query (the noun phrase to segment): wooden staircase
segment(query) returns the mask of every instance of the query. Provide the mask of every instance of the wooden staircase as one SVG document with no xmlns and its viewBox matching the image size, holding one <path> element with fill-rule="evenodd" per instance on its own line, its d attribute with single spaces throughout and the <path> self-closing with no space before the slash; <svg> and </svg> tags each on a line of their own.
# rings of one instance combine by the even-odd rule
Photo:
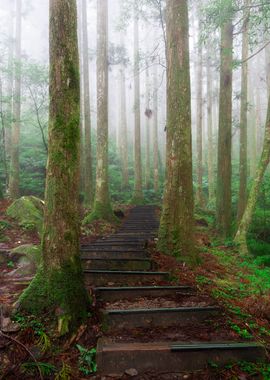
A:
<svg viewBox="0 0 270 380">
<path fill-rule="evenodd" d="M 156 236 L 158 227 L 155 207 L 149 206 L 139 206 L 132 209 L 129 216 L 117 233 L 107 238 L 99 240 L 93 244 L 82 247 L 82 259 L 84 267 L 86 285 L 93 287 L 96 297 L 99 302 L 103 325 L 103 337 L 98 340 L 97 356 L 98 373 L 103 376 L 109 375 L 120 376 L 127 370 L 134 369 L 140 374 L 148 371 L 174 373 L 204 369 L 210 361 L 222 366 L 232 362 L 263 360 L 265 355 L 263 346 L 254 342 L 235 341 L 234 335 L 223 331 L 221 327 L 223 319 L 222 312 L 212 300 L 199 295 L 196 290 L 184 285 L 178 286 L 171 286 L 169 280 L 169 273 L 159 272 L 156 265 L 151 259 L 147 250 L 147 241 Z"/>
</svg>

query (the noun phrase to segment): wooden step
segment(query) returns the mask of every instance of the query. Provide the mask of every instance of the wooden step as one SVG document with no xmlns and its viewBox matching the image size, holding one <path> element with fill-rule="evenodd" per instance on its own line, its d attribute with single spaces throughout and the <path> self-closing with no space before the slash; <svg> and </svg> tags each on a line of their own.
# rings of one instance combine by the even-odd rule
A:
<svg viewBox="0 0 270 380">
<path fill-rule="evenodd" d="M 124 329 L 131 329 L 139 327 L 160 327 L 164 328 L 172 326 L 184 326 L 193 322 L 195 323 L 203 321 L 218 314 L 221 310 L 217 307 L 210 306 L 208 307 L 189 307 L 167 308 L 136 309 L 122 310 L 102 310 L 103 318 L 103 324 L 107 331 L 112 331 Z"/>
<path fill-rule="evenodd" d="M 166 272 L 155 272 L 133 271 L 114 271 L 92 270 L 85 270 L 84 273 L 85 281 L 86 285 L 104 286 L 110 283 L 117 285 L 126 285 L 151 284 L 154 282 L 158 282 L 167 281 L 169 274 Z"/>
<path fill-rule="evenodd" d="M 117 301 L 123 299 L 130 300 L 139 297 L 163 297 L 177 295 L 181 295 L 185 294 L 188 295 L 193 294 L 195 290 L 191 287 L 187 286 L 155 286 L 157 287 L 149 286 L 145 287 L 99 287 L 95 289 L 95 293 L 97 298 L 105 301 Z"/>
<path fill-rule="evenodd" d="M 88 251 L 83 251 L 81 255 L 82 260 L 86 259 L 92 259 L 96 258 L 103 259 L 107 259 L 109 260 L 113 258 L 118 259 L 149 259 L 150 257 L 151 256 L 147 253 L 148 252 L 143 250 L 131 251 L 120 250 L 116 251 L 109 250 L 93 250 L 95 251 L 90 250 Z"/>
<path fill-rule="evenodd" d="M 124 259 L 112 258 L 108 259 L 96 258 L 91 259 L 87 258 L 82 258 L 83 269 L 104 270 L 109 270 L 132 271 L 146 271 L 154 269 L 154 264 L 152 260 L 148 259 Z"/>
<path fill-rule="evenodd" d="M 210 361 L 222 367 L 227 364 L 236 363 L 240 361 L 254 362 L 264 360 L 265 358 L 265 350 L 262 345 L 255 343 L 236 343 L 230 342 L 212 343 L 184 343 L 172 344 L 168 342 L 148 343 L 114 343 L 101 338 L 98 342 L 97 353 L 97 361 L 98 371 L 100 375 L 111 375 L 121 377 L 126 370 L 134 367 L 140 374 L 144 372 L 153 371 L 156 373 L 178 373 L 184 371 L 195 371 L 204 369 Z"/>
<path fill-rule="evenodd" d="M 128 251 L 141 250 L 145 248 L 145 245 L 143 244 L 138 243 L 132 244 L 123 244 L 113 243 L 107 244 L 101 243 L 103 244 L 94 244 L 87 246 L 85 246 L 81 247 L 81 251 L 98 250 L 107 250 L 114 251 L 123 250 Z"/>
</svg>

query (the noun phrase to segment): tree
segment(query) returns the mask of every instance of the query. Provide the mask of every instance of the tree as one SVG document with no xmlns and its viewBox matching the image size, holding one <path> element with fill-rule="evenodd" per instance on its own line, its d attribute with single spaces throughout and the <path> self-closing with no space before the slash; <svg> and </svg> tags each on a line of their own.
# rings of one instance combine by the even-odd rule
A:
<svg viewBox="0 0 270 380">
<path fill-rule="evenodd" d="M 208 51 L 207 64 L 207 132 L 208 148 L 207 152 L 208 170 L 208 184 L 209 206 L 213 206 L 215 197 L 214 178 L 214 159 L 213 148 L 214 150 L 213 143 L 213 94 L 212 85 L 213 87 L 212 80 L 212 62 L 211 55 L 212 51 L 209 47 Z"/>
<path fill-rule="evenodd" d="M 223 237 L 228 237 L 230 233 L 231 223 L 231 145 L 232 123 L 232 74 L 233 52 L 233 47 L 232 0 L 225 0 L 224 3 L 223 10 L 224 18 L 221 25 L 221 46 L 220 57 L 221 61 L 220 70 L 219 114 L 218 148 L 218 162 L 217 183 L 216 202 L 217 226 L 220 233 Z"/>
<path fill-rule="evenodd" d="M 197 256 L 194 246 L 194 228 L 193 211 L 194 207 L 192 173 L 191 111 L 190 73 L 189 62 L 189 39 L 188 16 L 188 7 L 187 0 L 168 0 L 167 5 L 167 121 L 167 147 L 166 170 L 166 180 L 162 212 L 159 233 L 159 248 L 165 252 L 173 253 L 182 258 L 196 263 Z"/>
<path fill-rule="evenodd" d="M 154 74 L 153 72 L 154 78 L 154 83 L 153 104 L 153 158 L 154 178 L 154 191 L 157 193 L 159 189 L 159 157 L 158 136 L 158 68 L 157 63 L 156 61 L 153 68 Z"/>
<path fill-rule="evenodd" d="M 126 81 L 125 74 L 126 64 L 126 60 L 123 53 L 123 56 L 121 57 L 120 68 L 120 114 L 120 138 L 119 136 L 120 144 L 121 161 L 122 177 L 122 188 L 127 188 L 129 183 L 128 162 L 128 148 L 127 125 L 126 101 Z M 121 31 L 121 45 L 125 52 L 124 45 L 124 38 L 123 31 Z"/>
<path fill-rule="evenodd" d="M 139 52 L 139 26 L 138 17 L 139 19 L 138 10 L 138 0 L 135 0 L 134 7 L 134 112 L 135 116 L 134 137 L 134 174 L 135 178 L 134 191 L 132 203 L 138 204 L 142 203 L 143 199 L 142 186 L 142 175 L 141 152 L 141 140 L 140 109 L 140 68 L 139 59 L 140 61 Z"/>
<path fill-rule="evenodd" d="M 203 135 L 202 137 L 203 123 L 203 100 L 202 96 L 203 84 L 203 58 L 202 45 L 198 39 L 198 52 L 197 75 L 197 110 L 196 127 L 197 134 L 196 138 L 197 152 L 197 159 L 196 163 L 197 173 L 197 189 L 196 194 L 197 202 L 200 207 L 203 207 L 203 188 L 202 190 L 203 184 L 203 158 L 202 141 Z M 199 24 L 199 34 L 201 30 L 201 21 Z"/>
<path fill-rule="evenodd" d="M 80 90 L 79 67 L 77 35 L 77 16 L 75 0 L 50 0 L 50 76 L 49 143 L 49 151 L 47 167 L 44 226 L 42 242 L 42 261 L 36 276 L 20 298 L 20 308 L 41 317 L 46 313 L 53 315 L 58 319 L 58 330 L 60 334 L 68 333 L 69 328 L 77 326 L 80 321 L 86 317 L 86 311 L 89 300 L 84 285 L 80 259 L 79 244 L 79 173 L 80 131 L 79 127 L 80 119 Z"/>
<path fill-rule="evenodd" d="M 84 187 L 85 195 L 85 204 L 88 206 L 92 206 L 94 197 L 93 190 L 92 158 L 91 139 L 91 123 L 90 100 L 89 77 L 89 66 L 88 41 L 87 18 L 87 5 L 86 0 L 82 0 L 82 54 L 83 76 L 83 83 L 84 119 L 84 127 L 85 137 L 84 146 L 85 152 L 84 156 L 85 160 L 84 182 L 85 188 Z"/>
<path fill-rule="evenodd" d="M 250 0 L 245 0 L 244 4 L 245 8 L 244 13 L 244 17 L 242 33 L 242 61 L 241 84 L 241 100 L 240 123 L 240 150 L 239 171 L 239 175 L 240 181 L 239 190 L 238 207 L 237 218 L 239 222 L 242 216 L 245 209 L 247 198 L 247 123 L 248 101 L 248 65 L 249 39 L 248 32 L 249 16 L 250 12 L 249 10 Z"/>
<path fill-rule="evenodd" d="M 145 125 L 145 185 L 146 189 L 150 189 L 150 178 L 151 174 L 150 161 L 151 163 L 150 156 L 150 119 L 152 116 L 152 111 L 150 108 L 150 83 L 148 62 L 147 61 L 147 66 L 145 72 L 145 118 L 146 116 Z"/>
<path fill-rule="evenodd" d="M 22 0 L 16 0 L 16 28 L 15 51 L 15 57 L 16 61 L 15 70 L 15 83 L 13 103 L 13 108 L 14 120 L 12 124 L 11 138 L 10 161 L 9 195 L 13 199 L 19 198 L 19 169 L 19 154 L 20 132 L 21 105 L 21 60 L 21 35 L 22 13 Z"/>
<path fill-rule="evenodd" d="M 248 232 L 252 219 L 253 214 L 255 209 L 261 186 L 265 172 L 270 161 L 270 95 L 269 97 L 268 104 L 268 108 L 265 129 L 265 133 L 264 140 L 263 149 L 260 160 L 257 167 L 256 173 L 250 192 L 245 210 L 241 220 L 234 240 L 239 246 L 241 253 L 248 253 L 247 240 L 247 236 Z"/>
<path fill-rule="evenodd" d="M 102 219 L 110 221 L 116 220 L 113 213 L 110 200 L 108 178 L 108 0 L 98 0 L 97 3 L 97 151 L 96 155 L 97 159 L 96 174 L 96 187 L 94 207 L 92 212 L 86 217 L 85 222 L 89 222 L 95 219 Z"/>
</svg>

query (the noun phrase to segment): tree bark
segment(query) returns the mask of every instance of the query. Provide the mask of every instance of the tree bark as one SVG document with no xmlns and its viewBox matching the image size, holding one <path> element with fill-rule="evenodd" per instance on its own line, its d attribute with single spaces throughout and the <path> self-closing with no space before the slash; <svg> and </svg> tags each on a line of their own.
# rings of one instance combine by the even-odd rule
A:
<svg viewBox="0 0 270 380">
<path fill-rule="evenodd" d="M 109 221 L 115 220 L 110 201 L 108 177 L 108 0 L 97 0 L 97 148 L 96 155 L 97 159 L 96 170 L 96 187 L 94 207 L 90 215 L 86 217 L 85 222 L 89 222 L 96 219 L 101 219 Z"/>
<path fill-rule="evenodd" d="M 139 204 L 143 202 L 142 181 L 142 173 L 141 150 L 141 140 L 140 105 L 140 66 L 139 59 L 140 61 L 139 52 L 139 31 L 138 8 L 137 10 L 138 5 L 136 0 L 134 8 L 134 113 L 135 117 L 134 134 L 134 183 L 134 192 L 133 196 L 132 203 Z"/>
<path fill-rule="evenodd" d="M 14 120 L 12 124 L 11 136 L 10 165 L 9 192 L 10 197 L 14 199 L 18 198 L 20 193 L 19 188 L 20 165 L 19 160 L 20 131 L 21 107 L 21 43 L 22 14 L 22 0 L 16 0 L 16 30 L 15 53 L 16 64 L 15 69 L 15 83 L 13 105 Z"/>
<path fill-rule="evenodd" d="M 207 155 L 208 177 L 208 198 L 209 196 L 208 202 L 210 207 L 213 207 L 215 200 L 215 195 L 214 172 L 214 154 L 213 149 L 214 151 L 213 140 L 213 101 L 212 78 L 212 59 L 211 61 L 212 54 L 210 48 L 208 52 L 207 65 L 207 136 L 208 144 Z"/>
<path fill-rule="evenodd" d="M 194 207 L 192 173 L 192 153 L 191 130 L 191 101 L 189 55 L 188 0 L 167 0 L 167 7 L 167 104 L 167 145 L 166 178 L 162 212 L 159 233 L 159 248 L 163 251 L 181 257 L 181 259 L 195 263 L 197 259 L 197 255 L 194 245 L 194 228 L 193 211 Z"/>
<path fill-rule="evenodd" d="M 83 75 L 84 111 L 84 129 L 85 137 L 84 145 L 85 153 L 84 151 L 85 165 L 85 178 L 84 182 L 85 186 L 85 205 L 92 207 L 94 198 L 93 189 L 92 157 L 91 136 L 91 116 L 90 103 L 89 62 L 89 57 L 88 50 L 89 52 L 88 39 L 87 16 L 87 4 L 86 0 L 82 0 L 82 51 Z"/>
<path fill-rule="evenodd" d="M 154 189 L 155 193 L 157 193 L 159 189 L 159 155 L 158 134 L 158 69 L 157 62 L 156 62 L 153 69 L 154 73 L 154 85 L 153 92 L 154 90 L 153 97 L 153 158 L 154 178 Z"/>
<path fill-rule="evenodd" d="M 48 158 L 46 183 L 44 227 L 42 243 L 42 263 L 37 274 L 29 286 L 20 298 L 21 308 L 41 318 L 45 313 L 58 320 L 58 328 L 59 334 L 65 334 L 72 328 L 78 326 L 86 316 L 86 310 L 89 300 L 84 284 L 80 258 L 79 243 L 80 230 L 79 225 L 79 170 L 80 148 L 80 90 L 79 67 L 77 33 L 77 13 L 75 0 L 50 0 L 50 93 Z"/>
<path fill-rule="evenodd" d="M 197 75 L 197 103 L 196 134 L 197 132 L 196 138 L 197 158 L 196 162 L 197 180 L 196 199 L 199 206 L 202 207 L 204 203 L 203 198 L 203 158 L 202 143 L 203 135 L 202 131 L 203 127 L 203 108 L 202 89 L 203 85 L 202 78 L 203 73 L 202 54 L 202 46 L 200 42 L 198 36 L 198 52 Z M 201 22 L 199 28 L 199 34 L 201 30 Z"/>
<path fill-rule="evenodd" d="M 151 174 L 150 161 L 151 163 L 150 156 L 150 114 L 148 117 L 146 114 L 145 130 L 146 128 L 145 134 L 146 138 L 145 139 L 145 153 L 146 157 L 145 162 L 145 185 L 146 189 L 150 190 L 150 178 Z M 150 85 L 149 80 L 150 82 L 149 73 L 149 68 L 147 67 L 145 72 L 146 76 L 145 81 L 145 94 L 146 100 L 145 104 L 146 110 L 150 110 Z M 148 62 L 147 65 L 148 67 Z"/>
<path fill-rule="evenodd" d="M 125 66 L 122 62 L 120 70 L 120 93 L 121 91 L 120 98 L 120 134 L 119 138 L 120 142 L 121 162 L 122 172 L 122 188 L 127 188 L 129 183 L 128 164 L 128 145 L 127 126 L 126 103 L 126 89 L 125 70 Z"/>
<path fill-rule="evenodd" d="M 220 234 L 225 238 L 229 236 L 231 231 L 231 173 L 232 171 L 231 162 L 232 114 L 232 74 L 233 52 L 233 40 L 232 9 L 232 0 L 227 0 L 224 9 L 225 14 L 227 14 L 226 20 L 221 27 L 221 54 L 220 81 L 219 104 L 219 120 L 218 143 L 218 162 L 217 185 L 216 201 L 217 225 Z"/>
<path fill-rule="evenodd" d="M 244 5 L 246 9 L 244 12 L 244 17 L 242 33 L 242 60 L 241 85 L 241 100 L 240 123 L 240 147 L 239 170 L 239 178 L 240 180 L 239 189 L 238 206 L 237 217 L 238 223 L 241 219 L 245 209 L 247 198 L 247 143 L 248 139 L 247 134 L 247 123 L 248 101 L 248 61 L 247 61 L 249 49 L 249 38 L 248 34 L 249 24 L 249 8 L 250 0 L 245 0 Z"/>
</svg>

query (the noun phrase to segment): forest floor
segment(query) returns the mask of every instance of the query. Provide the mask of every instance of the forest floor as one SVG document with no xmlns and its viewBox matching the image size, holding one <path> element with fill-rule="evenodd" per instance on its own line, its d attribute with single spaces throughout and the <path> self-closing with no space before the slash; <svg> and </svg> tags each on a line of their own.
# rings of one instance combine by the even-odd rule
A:
<svg viewBox="0 0 270 380">
<path fill-rule="evenodd" d="M 222 322 L 222 330 L 229 331 L 236 339 L 255 340 L 265 345 L 267 354 L 270 347 L 270 267 L 259 267 L 253 263 L 252 257 L 244 257 L 239 254 L 236 247 L 230 242 L 225 245 L 218 241 L 216 231 L 211 225 L 210 215 L 201 213 L 197 217 L 196 239 L 201 259 L 200 265 L 194 269 L 173 257 L 164 255 L 158 252 L 153 241 L 149 247 L 152 257 L 156 262 L 160 269 L 171 273 L 170 280 L 173 285 L 190 285 L 197 288 L 200 293 L 202 301 L 210 298 L 224 310 L 226 317 Z M 101 325 L 97 316 L 95 299 L 93 303 L 87 324 L 80 327 L 74 335 L 68 339 L 60 339 L 47 329 L 46 316 L 41 322 L 32 317 L 26 317 L 18 314 L 13 318 L 19 326 L 19 330 L 6 336 L 0 336 L 0 379 L 55 379 L 59 380 L 72 379 L 82 380 L 90 378 L 98 380 L 102 378 L 91 373 L 95 366 L 95 350 L 97 338 L 102 336 Z M 252 379 L 270 379 L 270 364 L 251 364 L 242 362 L 222 369 L 212 363 L 203 371 L 195 373 L 184 373 L 180 375 L 149 373 L 133 377 L 133 379 L 191 379 L 237 379 L 241 380 Z M 5 211 L 9 203 L 5 201 L 0 201 L 0 253 L 22 244 L 40 244 L 38 234 L 28 230 L 24 230 L 15 222 L 5 216 Z M 28 285 L 29 278 L 13 278 L 10 274 L 14 268 L 14 264 L 10 262 L 5 262 L 0 265 L 0 304 L 4 309 L 9 309 L 17 299 L 22 290 Z M 108 235 L 114 231 L 115 227 L 104 223 L 95 223 L 83 229 L 82 242 L 87 243 L 95 240 L 100 236 Z M 145 336 L 145 340 L 151 340 L 158 331 L 149 331 Z M 172 329 L 169 334 L 173 335 L 178 333 Z M 130 375 L 124 375 L 123 379 L 129 379 Z M 198 330 L 198 334 L 203 335 L 203 331 Z M 1 313 L 1 322 L 4 317 Z M 109 379 L 103 376 L 102 380 Z"/>
</svg>

